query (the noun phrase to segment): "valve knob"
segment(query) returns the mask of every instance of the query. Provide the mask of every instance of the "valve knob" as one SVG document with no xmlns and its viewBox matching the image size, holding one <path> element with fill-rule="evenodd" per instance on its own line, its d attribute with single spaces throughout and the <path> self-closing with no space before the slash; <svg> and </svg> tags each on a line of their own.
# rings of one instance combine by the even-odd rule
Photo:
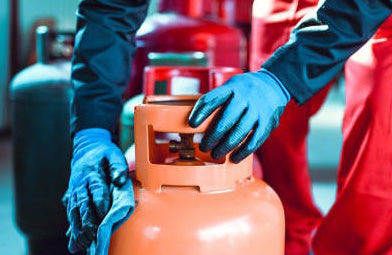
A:
<svg viewBox="0 0 392 255">
<path fill-rule="evenodd" d="M 181 139 L 179 142 L 175 140 L 171 140 L 169 145 L 169 149 L 171 153 L 178 153 L 181 160 L 195 160 L 195 150 L 193 140 L 194 134 L 180 134 Z"/>
</svg>

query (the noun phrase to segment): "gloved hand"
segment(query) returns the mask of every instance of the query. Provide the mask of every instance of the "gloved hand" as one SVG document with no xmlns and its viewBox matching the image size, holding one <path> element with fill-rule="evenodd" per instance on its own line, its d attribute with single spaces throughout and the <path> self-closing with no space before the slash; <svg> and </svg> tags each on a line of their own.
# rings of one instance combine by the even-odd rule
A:
<svg viewBox="0 0 392 255">
<path fill-rule="evenodd" d="M 74 138 L 74 145 L 73 158 L 71 164 L 71 175 L 68 189 L 65 197 L 67 209 L 67 215 L 70 223 L 70 227 L 67 234 L 70 239 L 69 246 L 69 250 L 73 253 L 87 249 L 96 238 L 97 231 L 98 227 L 112 205 L 112 200 L 111 193 L 114 188 L 121 187 L 130 181 L 128 173 L 128 169 L 126 161 L 121 151 L 111 140 L 111 135 L 109 131 L 101 128 L 92 128 L 78 131 Z M 129 185 L 131 190 L 133 185 Z"/>
<path fill-rule="evenodd" d="M 189 125 L 192 127 L 197 127 L 211 114 L 219 107 L 222 106 L 215 118 L 209 127 L 200 144 L 200 150 L 207 152 L 212 150 L 212 158 L 218 158 L 223 157 L 239 145 L 240 145 L 231 155 L 231 161 L 235 163 L 239 162 L 255 151 L 266 139 L 272 130 L 278 126 L 280 118 L 286 105 L 290 99 L 290 94 L 274 74 L 265 69 L 256 72 L 237 75 L 228 80 L 225 84 L 211 91 L 203 96 L 198 100 L 191 113 L 189 119 Z"/>
</svg>

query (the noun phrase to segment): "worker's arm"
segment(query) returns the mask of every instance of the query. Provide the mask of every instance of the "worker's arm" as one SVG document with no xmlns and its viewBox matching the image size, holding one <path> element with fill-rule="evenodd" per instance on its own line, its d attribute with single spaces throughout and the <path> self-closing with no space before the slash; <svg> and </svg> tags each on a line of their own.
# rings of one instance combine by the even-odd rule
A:
<svg viewBox="0 0 392 255">
<path fill-rule="evenodd" d="M 122 94 L 130 79 L 131 62 L 136 50 L 134 37 L 146 15 L 148 6 L 148 0 L 81 0 L 77 15 L 77 30 L 74 55 L 72 63 L 72 79 L 75 94 L 73 100 L 71 126 L 73 133 L 83 129 L 96 127 L 107 129 L 113 133 L 122 109 Z"/>
<path fill-rule="evenodd" d="M 297 102 L 303 103 L 326 85 L 341 69 L 349 57 L 370 39 L 381 25 L 392 14 L 392 0 L 325 0 L 325 2 L 318 8 L 316 12 L 307 16 L 296 26 L 291 35 L 289 42 L 277 50 L 273 56 L 262 66 L 276 75 Z"/>
<path fill-rule="evenodd" d="M 129 82 L 132 58 L 136 49 L 134 37 L 146 15 L 148 6 L 148 0 L 80 0 L 77 16 L 77 28 L 74 57 L 72 63 L 72 80 L 74 87 L 74 96 L 72 106 L 71 131 L 74 136 L 74 146 L 71 167 L 71 175 L 65 201 L 67 208 L 67 214 L 70 225 L 68 235 L 70 239 L 69 248 L 71 252 L 86 250 L 96 240 L 96 249 L 107 249 L 109 240 L 115 225 L 122 221 L 132 213 L 133 196 L 126 161 L 121 151 L 112 140 L 118 118 L 122 109 L 122 103 L 121 94 Z M 114 195 L 114 191 L 126 193 L 126 198 L 130 201 L 118 201 Z M 105 228 L 100 228 L 98 240 L 97 235 L 98 227 L 105 218 Z M 110 209 L 122 208 L 121 212 Z M 97 254 L 108 252 L 96 250 Z"/>
<path fill-rule="evenodd" d="M 232 161 L 238 162 L 256 150 L 265 140 L 276 126 L 283 111 L 291 96 L 299 103 L 303 103 L 327 84 L 339 71 L 349 57 L 371 38 L 381 24 L 392 14 L 392 0 L 326 0 L 315 13 L 306 17 L 300 22 L 292 33 L 289 42 L 275 52 L 273 56 L 263 65 L 262 71 L 238 75 L 229 80 L 225 85 L 210 92 L 199 99 L 189 118 L 189 124 L 194 127 L 199 125 L 218 107 L 223 106 L 210 129 L 201 142 L 200 149 L 206 151 L 212 150 L 212 157 L 222 157 L 237 146 L 241 144 L 231 156 Z"/>
</svg>

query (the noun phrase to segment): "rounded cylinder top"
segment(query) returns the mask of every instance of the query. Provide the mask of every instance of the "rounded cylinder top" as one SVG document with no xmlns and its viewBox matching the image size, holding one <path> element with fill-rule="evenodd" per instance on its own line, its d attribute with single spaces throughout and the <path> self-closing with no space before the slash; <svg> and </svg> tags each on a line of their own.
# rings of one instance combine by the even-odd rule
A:
<svg viewBox="0 0 392 255">
<path fill-rule="evenodd" d="M 223 158 L 217 160 L 212 158 L 209 153 L 205 153 L 200 151 L 196 142 L 195 145 L 195 157 L 204 164 L 196 164 L 184 165 L 172 164 L 171 160 L 179 157 L 174 153 L 170 152 L 170 143 L 156 141 L 157 134 L 165 133 L 190 134 L 203 134 L 212 120 L 215 113 L 213 114 L 197 128 L 191 128 L 188 124 L 188 118 L 193 106 L 200 96 L 150 96 L 145 99 L 145 104 L 136 106 L 135 113 L 135 134 L 136 156 L 136 175 L 143 187 L 160 192 L 161 186 L 195 186 L 199 188 L 201 192 L 207 192 L 231 189 L 235 188 L 237 183 L 252 176 L 252 155 L 237 164 L 230 162 L 229 157 L 230 154 Z"/>
<path fill-rule="evenodd" d="M 240 30 L 222 23 L 211 20 L 195 18 L 171 13 L 165 13 L 163 14 L 156 14 L 149 17 L 146 20 L 138 31 L 136 39 L 139 46 L 144 47 L 150 47 L 153 45 L 162 45 L 176 45 L 177 48 L 190 48 L 189 44 L 198 46 L 198 50 L 202 51 L 206 48 L 213 48 L 217 47 L 224 48 L 238 48 L 245 44 L 245 39 Z"/>
<path fill-rule="evenodd" d="M 22 99 L 31 100 L 50 101 L 69 100 L 73 93 L 72 86 L 70 81 L 71 63 L 66 61 L 61 61 L 48 64 L 38 63 L 26 68 L 17 74 L 12 80 L 10 86 L 10 99 Z"/>
</svg>

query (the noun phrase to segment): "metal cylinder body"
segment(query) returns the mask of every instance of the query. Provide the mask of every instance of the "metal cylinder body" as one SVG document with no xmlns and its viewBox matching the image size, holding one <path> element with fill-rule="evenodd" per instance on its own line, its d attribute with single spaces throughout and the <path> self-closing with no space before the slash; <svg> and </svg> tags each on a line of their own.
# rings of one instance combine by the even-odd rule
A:
<svg viewBox="0 0 392 255">
<path fill-rule="evenodd" d="M 143 74 L 144 67 L 148 65 L 148 54 L 152 52 L 178 52 L 176 53 L 200 51 L 206 54 L 208 59 L 208 66 L 246 68 L 246 39 L 240 30 L 219 22 L 198 18 L 189 17 L 172 13 L 156 14 L 148 17 L 139 30 L 136 37 L 137 46 L 137 50 L 132 67 L 132 75 L 131 82 L 126 94 L 130 97 L 142 92 Z"/>
<path fill-rule="evenodd" d="M 227 24 L 241 28 L 241 29 L 246 27 L 245 34 L 250 31 L 251 20 L 251 16 L 253 0 L 198 0 L 196 4 L 191 1 L 177 0 L 161 0 L 159 4 L 159 12 L 164 13 L 175 13 L 195 17 L 201 17 L 221 20 Z"/>
<path fill-rule="evenodd" d="M 72 143 L 69 131 L 70 101 L 72 94 L 72 88 L 70 80 L 71 65 L 69 61 L 49 61 L 50 54 L 46 52 L 49 42 L 47 40 L 48 32 L 41 28 L 39 33 L 38 58 L 39 62 L 23 70 L 14 77 L 10 86 L 10 92 L 12 115 L 13 154 L 16 209 L 16 220 L 19 227 L 27 237 L 29 245 L 29 254 L 68 254 L 66 233 L 67 225 L 66 211 L 61 201 L 68 184 L 72 149 Z"/>
<path fill-rule="evenodd" d="M 160 0 L 159 11 L 163 13 L 175 13 L 187 16 L 203 18 L 214 20 L 216 20 L 223 23 L 240 29 L 245 36 L 248 42 L 250 38 L 251 30 L 252 10 L 253 0 L 198 0 L 196 5 L 195 1 L 184 0 Z M 248 48 L 247 50 L 249 55 L 249 42 L 247 44 Z M 262 10 L 269 7 L 263 7 Z"/>
<path fill-rule="evenodd" d="M 65 234 L 67 225 L 65 209 L 61 203 L 61 199 L 66 189 L 70 171 L 69 167 L 70 163 L 72 143 L 69 133 L 69 119 L 70 99 L 72 91 L 70 81 L 70 62 L 59 62 L 51 64 L 36 64 L 19 73 L 13 80 L 11 86 L 12 120 L 14 155 L 14 170 L 16 201 L 16 217 L 18 225 L 23 232 L 30 238 L 38 240 L 43 239 L 61 238 L 65 239 Z"/>
<path fill-rule="evenodd" d="M 113 236 L 109 255 L 140 255 L 144 254 L 157 255 L 171 254 L 204 255 L 214 255 L 218 254 L 233 255 L 243 254 L 250 255 L 283 255 L 284 239 L 284 231 L 283 212 L 279 204 L 279 200 L 274 192 L 262 181 L 255 179 L 249 179 L 238 185 L 232 190 L 221 191 L 217 193 L 202 193 L 194 187 L 164 187 L 160 193 L 153 192 L 138 185 L 134 186 L 135 192 L 135 197 L 140 203 L 131 217 Z"/>
<path fill-rule="evenodd" d="M 144 103 L 157 102 L 137 106 L 135 112 L 136 176 L 134 180 L 135 198 L 138 203 L 133 215 L 116 231 L 112 237 L 109 251 L 109 255 L 161 255 L 165 254 L 210 255 L 222 254 L 229 255 L 284 255 L 284 216 L 282 204 L 274 191 L 265 183 L 252 177 L 252 155 L 238 164 L 231 163 L 228 156 L 217 160 L 211 158 L 210 154 L 201 152 L 194 143 L 194 159 L 183 159 L 171 150 L 173 143 L 157 143 L 156 136 L 161 133 L 179 133 L 183 142 L 183 138 L 191 134 L 204 133 L 214 116 L 208 118 L 202 125 L 196 128 L 189 127 L 186 121 L 198 96 L 161 96 L 161 102 L 156 95 L 151 101 L 148 96 Z M 192 144 L 187 142 L 185 147 L 178 146 L 181 150 Z"/>
<path fill-rule="evenodd" d="M 120 147 L 127 155 L 128 163 L 130 168 L 134 170 L 135 161 L 134 151 L 132 147 L 134 143 L 134 110 L 135 106 L 142 104 L 144 96 L 157 95 L 178 95 L 201 94 L 206 93 L 212 89 L 221 85 L 233 75 L 241 73 L 241 69 L 220 67 L 205 67 L 191 66 L 191 64 L 198 63 L 204 63 L 205 58 L 201 58 L 202 62 L 196 62 L 194 58 L 198 56 L 191 56 L 195 54 L 176 54 L 175 62 L 179 62 L 180 57 L 188 59 L 188 66 L 172 66 L 166 62 L 170 61 L 169 57 L 175 54 L 162 54 L 159 59 L 155 59 L 154 62 L 158 62 L 161 66 L 147 66 L 144 73 L 145 79 L 143 86 L 144 94 L 137 95 L 128 100 L 124 105 L 121 116 L 120 135 Z"/>
</svg>

